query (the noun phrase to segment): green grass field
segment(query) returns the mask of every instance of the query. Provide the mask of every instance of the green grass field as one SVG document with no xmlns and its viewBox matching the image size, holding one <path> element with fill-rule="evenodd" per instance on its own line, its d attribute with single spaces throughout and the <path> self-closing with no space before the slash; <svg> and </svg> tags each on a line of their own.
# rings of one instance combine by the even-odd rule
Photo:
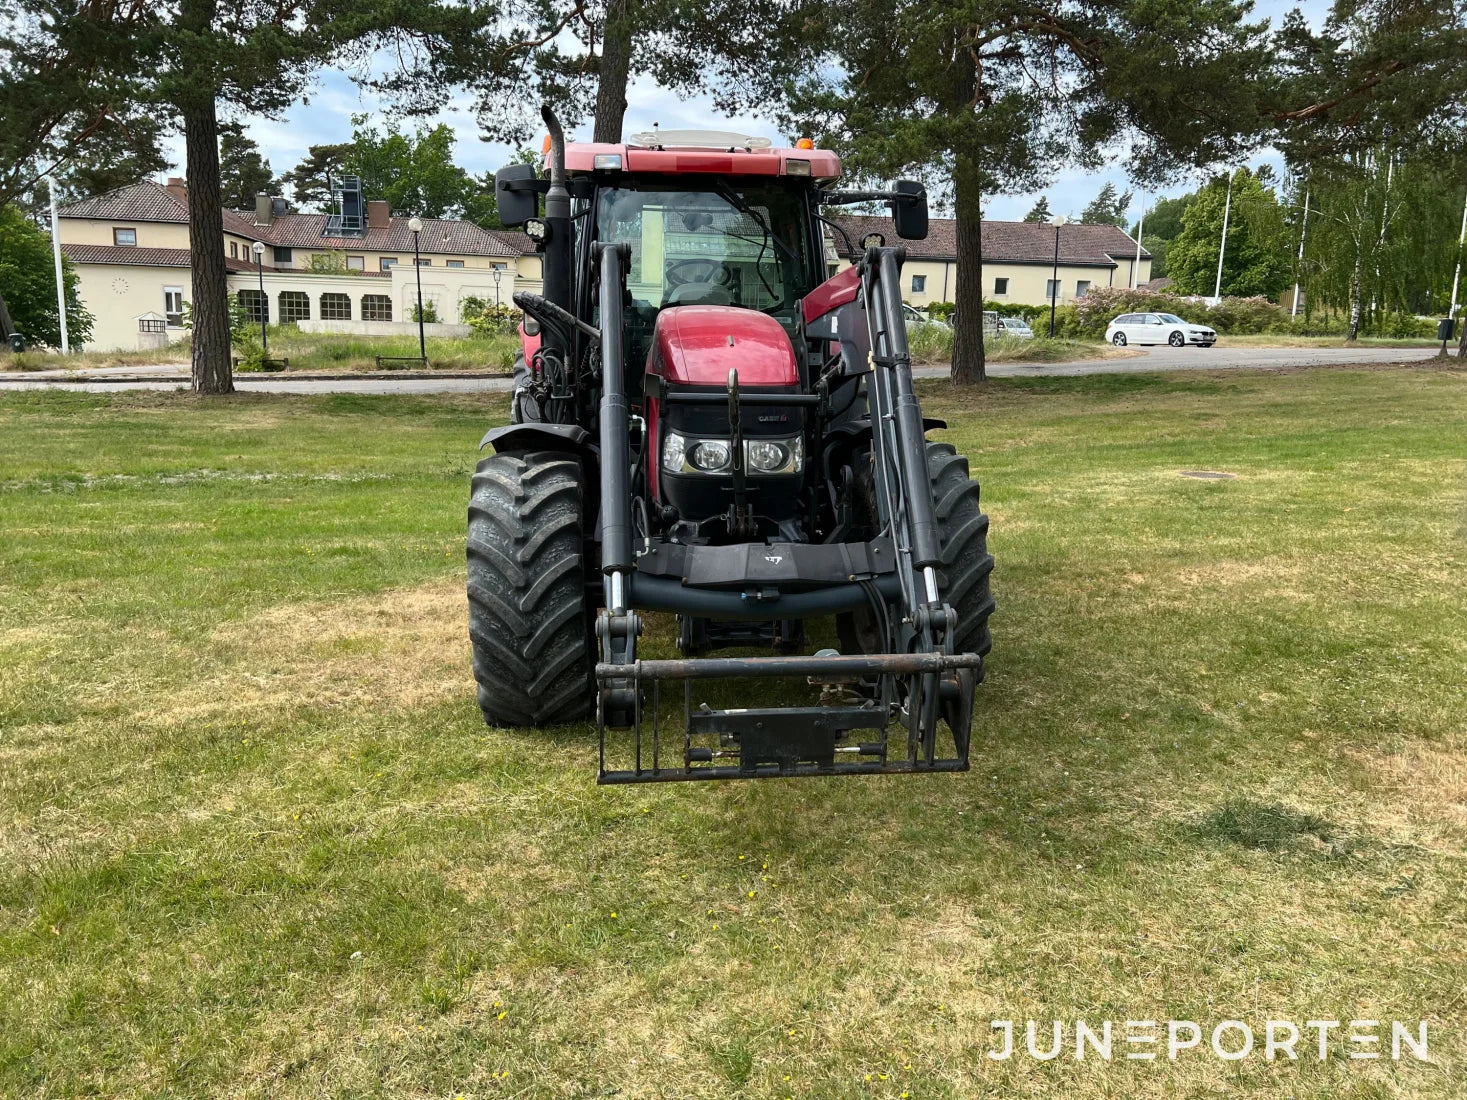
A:
<svg viewBox="0 0 1467 1100">
<path fill-rule="evenodd" d="M 593 730 L 491 731 L 479 720 L 468 669 L 461 531 L 476 441 L 506 411 L 502 398 L 0 394 L 0 1096 L 972 1098 L 976 1097 L 1462 1097 L 1467 1025 L 1467 372 L 1381 370 L 1014 380 L 968 395 L 931 383 L 923 397 L 983 478 L 996 560 L 995 650 L 979 695 L 973 772 L 960 776 L 597 789 Z M 1325 1061 L 1220 1061 L 1197 1050 L 1152 1062 L 1085 1058 L 988 1060 L 992 1019 L 1090 1021 L 1427 1020 L 1432 1063 L 1352 1060 L 1338 1041 Z M 1227 471 L 1234 479 L 1185 479 L 1184 470 Z"/>
</svg>

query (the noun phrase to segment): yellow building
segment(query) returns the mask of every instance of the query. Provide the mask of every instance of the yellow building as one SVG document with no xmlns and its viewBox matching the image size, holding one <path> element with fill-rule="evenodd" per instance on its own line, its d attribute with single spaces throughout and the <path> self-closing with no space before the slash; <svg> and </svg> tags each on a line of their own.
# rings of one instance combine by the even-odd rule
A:
<svg viewBox="0 0 1467 1100">
<path fill-rule="evenodd" d="M 406 217 L 392 216 L 385 201 L 367 201 L 360 226 L 345 226 L 333 215 L 294 212 L 280 199 L 261 195 L 254 211 L 224 211 L 221 232 L 229 289 L 257 320 L 261 310 L 260 286 L 263 277 L 265 314 L 271 322 L 301 322 L 304 327 L 366 333 L 417 330 L 411 322 L 417 294 L 413 236 Z M 76 264 L 82 298 L 96 319 L 90 349 L 111 350 L 154 347 L 183 335 L 184 302 L 191 296 L 187 189 L 180 179 L 161 185 L 148 180 L 66 206 L 57 212 L 62 250 Z M 540 289 L 540 264 L 529 239 L 515 230 L 487 230 L 462 220 L 425 219 L 417 241 L 423 296 L 444 323 L 458 323 L 465 298 L 510 305 L 514 291 Z M 266 250 L 257 264 L 251 248 L 258 240 Z"/>
<path fill-rule="evenodd" d="M 1056 228 L 1048 223 L 984 221 L 981 226 L 983 261 L 982 282 L 984 299 L 1034 306 L 1047 305 L 1054 291 Z M 934 302 L 953 302 L 956 291 L 956 221 L 932 217 L 927 238 L 921 241 L 900 241 L 889 217 L 848 216 L 829 219 L 845 231 L 834 235 L 839 268 L 849 266 L 865 234 L 880 232 L 889 244 L 904 244 L 908 256 L 901 275 L 904 299 L 920 309 Z M 1143 247 L 1138 254 L 1137 242 L 1122 229 L 1107 225 L 1069 224 L 1059 228 L 1058 285 L 1057 302 L 1071 302 L 1098 287 L 1132 287 L 1150 280 L 1151 256 Z"/>
<path fill-rule="evenodd" d="M 220 237 L 230 290 L 256 321 L 262 310 L 271 322 L 294 322 L 309 330 L 375 334 L 417 331 L 412 319 L 419 288 L 408 218 L 392 215 L 385 201 L 364 199 L 360 217 L 294 212 L 283 199 L 260 195 L 254 211 L 223 211 Z M 77 267 L 81 297 L 95 318 L 90 349 L 113 350 L 159 347 L 183 335 L 184 306 L 190 296 L 188 192 L 181 179 L 143 182 L 62 207 L 58 219 L 62 249 Z M 425 218 L 418 239 L 422 293 L 450 335 L 467 298 L 510 305 L 515 290 L 541 290 L 540 256 L 519 230 L 488 230 L 464 221 Z M 983 222 L 983 297 L 1019 305 L 1046 305 L 1053 289 L 1055 229 L 1046 223 Z M 1059 229 L 1058 302 L 1073 301 L 1097 286 L 1134 286 L 1150 279 L 1151 256 L 1119 227 L 1075 224 Z M 902 273 L 903 297 L 916 308 L 954 299 L 956 287 L 956 222 L 934 217 L 926 240 L 905 242 L 908 257 Z M 830 219 L 845 232 L 833 234 L 833 266 L 847 267 L 866 233 L 881 232 L 889 243 L 898 243 L 890 218 L 855 216 Z M 258 265 L 251 249 L 257 241 L 266 247 Z"/>
</svg>

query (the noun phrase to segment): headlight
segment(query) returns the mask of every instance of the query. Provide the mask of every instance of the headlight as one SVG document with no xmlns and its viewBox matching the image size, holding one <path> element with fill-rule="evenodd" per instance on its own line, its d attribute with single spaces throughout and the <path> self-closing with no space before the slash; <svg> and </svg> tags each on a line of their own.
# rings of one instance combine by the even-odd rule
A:
<svg viewBox="0 0 1467 1100">
<path fill-rule="evenodd" d="M 662 448 L 662 465 L 664 470 L 677 474 L 722 474 L 730 471 L 732 455 L 730 441 L 726 439 L 700 439 L 686 437 L 670 430 L 664 437 Z M 749 473 L 764 475 L 799 474 L 803 469 L 803 436 L 782 439 L 744 439 L 744 466 Z"/>
<path fill-rule="evenodd" d="M 704 472 L 717 472 L 729 466 L 731 459 L 731 450 L 728 442 L 721 440 L 703 440 L 695 443 L 688 449 L 686 458 L 688 463 L 698 470 Z"/>
</svg>

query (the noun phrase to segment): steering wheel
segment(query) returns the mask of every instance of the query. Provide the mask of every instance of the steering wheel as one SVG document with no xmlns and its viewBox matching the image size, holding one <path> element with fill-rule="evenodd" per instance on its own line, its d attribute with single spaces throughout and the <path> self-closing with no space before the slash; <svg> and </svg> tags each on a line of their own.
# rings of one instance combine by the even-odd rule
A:
<svg viewBox="0 0 1467 1100">
<path fill-rule="evenodd" d="M 721 261 L 695 257 L 674 262 L 666 267 L 664 275 L 670 290 L 689 283 L 709 284 L 726 288 L 732 284 L 732 271 Z M 698 273 L 682 272 L 686 268 L 698 268 Z"/>
</svg>

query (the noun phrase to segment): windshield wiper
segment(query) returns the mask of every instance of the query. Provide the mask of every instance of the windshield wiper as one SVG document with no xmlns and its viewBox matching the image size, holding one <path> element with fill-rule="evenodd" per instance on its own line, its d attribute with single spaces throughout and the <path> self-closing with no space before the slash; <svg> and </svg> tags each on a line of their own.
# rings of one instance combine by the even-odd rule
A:
<svg viewBox="0 0 1467 1100">
<path fill-rule="evenodd" d="M 750 216 L 759 226 L 764 235 L 755 264 L 761 281 L 771 297 L 776 299 L 782 304 L 784 300 L 784 295 L 775 291 L 769 284 L 764 274 L 761 261 L 764 250 L 772 242 L 798 272 L 800 265 L 799 257 L 774 234 L 761 214 L 723 180 L 717 180 L 713 192 L 717 194 L 737 210 Z"/>
</svg>

